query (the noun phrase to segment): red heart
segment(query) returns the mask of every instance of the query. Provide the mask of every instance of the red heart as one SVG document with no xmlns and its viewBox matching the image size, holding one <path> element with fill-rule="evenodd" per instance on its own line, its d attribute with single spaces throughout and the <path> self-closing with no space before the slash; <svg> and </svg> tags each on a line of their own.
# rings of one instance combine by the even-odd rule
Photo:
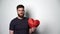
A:
<svg viewBox="0 0 60 34">
<path fill-rule="evenodd" d="M 28 24 L 30 28 L 34 27 L 38 27 L 40 23 L 40 21 L 39 20 L 35 20 L 31 18 L 28 19 Z"/>
</svg>

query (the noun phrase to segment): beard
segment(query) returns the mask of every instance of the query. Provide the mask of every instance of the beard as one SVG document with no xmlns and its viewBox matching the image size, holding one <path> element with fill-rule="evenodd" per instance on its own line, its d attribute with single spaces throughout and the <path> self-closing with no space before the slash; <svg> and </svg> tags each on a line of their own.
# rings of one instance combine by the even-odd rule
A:
<svg viewBox="0 0 60 34">
<path fill-rule="evenodd" d="M 23 18 L 24 17 L 24 13 L 23 15 L 18 14 L 19 17 Z"/>
</svg>

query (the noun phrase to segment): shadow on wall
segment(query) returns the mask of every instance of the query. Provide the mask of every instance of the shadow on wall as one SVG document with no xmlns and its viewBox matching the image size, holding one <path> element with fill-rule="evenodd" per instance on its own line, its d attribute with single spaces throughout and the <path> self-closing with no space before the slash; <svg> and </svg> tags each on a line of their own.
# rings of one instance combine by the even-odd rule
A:
<svg viewBox="0 0 60 34">
<path fill-rule="evenodd" d="M 28 9 L 30 8 L 26 9 L 26 17 L 30 18 L 34 15 L 31 15 L 32 13 L 30 9 Z M 37 30 L 33 33 L 31 34 L 38 34 L 38 30 L 36 29 Z"/>
<path fill-rule="evenodd" d="M 40 33 L 43 34 L 50 34 L 51 32 L 51 30 L 48 24 L 48 22 L 44 22 L 43 26 L 41 28 L 44 30 Z"/>
<path fill-rule="evenodd" d="M 47 23 L 47 21 L 43 23 L 46 23 L 42 25 L 45 25 L 41 27 L 42 29 L 43 31 L 42 32 L 40 31 L 37 30 L 42 30 L 39 28 L 37 28 L 35 32 L 32 34 L 49 34 L 51 32 L 50 28 Z M 32 12 L 29 8 L 27 9 L 26 10 L 26 17 L 30 17 L 30 19 L 33 15 Z M 39 27 L 40 27 L 40 26 L 39 25 Z"/>
<path fill-rule="evenodd" d="M 26 17 L 31 18 L 32 17 L 31 12 L 31 11 L 28 7 L 26 10 Z"/>
</svg>

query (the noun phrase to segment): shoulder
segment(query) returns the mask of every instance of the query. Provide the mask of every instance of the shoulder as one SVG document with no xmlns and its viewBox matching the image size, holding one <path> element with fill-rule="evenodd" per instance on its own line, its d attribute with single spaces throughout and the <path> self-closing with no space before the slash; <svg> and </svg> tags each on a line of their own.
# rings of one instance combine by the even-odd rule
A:
<svg viewBox="0 0 60 34">
<path fill-rule="evenodd" d="M 17 19 L 16 17 L 12 19 L 10 23 L 14 23 Z"/>
</svg>

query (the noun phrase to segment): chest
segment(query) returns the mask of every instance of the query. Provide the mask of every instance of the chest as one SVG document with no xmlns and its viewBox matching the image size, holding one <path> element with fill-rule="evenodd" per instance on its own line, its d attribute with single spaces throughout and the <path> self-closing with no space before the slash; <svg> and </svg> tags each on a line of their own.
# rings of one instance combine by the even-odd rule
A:
<svg viewBox="0 0 60 34">
<path fill-rule="evenodd" d="M 28 28 L 28 24 L 27 20 L 17 20 L 19 21 L 15 22 L 16 23 L 15 26 L 15 30 L 27 30 Z"/>
</svg>

